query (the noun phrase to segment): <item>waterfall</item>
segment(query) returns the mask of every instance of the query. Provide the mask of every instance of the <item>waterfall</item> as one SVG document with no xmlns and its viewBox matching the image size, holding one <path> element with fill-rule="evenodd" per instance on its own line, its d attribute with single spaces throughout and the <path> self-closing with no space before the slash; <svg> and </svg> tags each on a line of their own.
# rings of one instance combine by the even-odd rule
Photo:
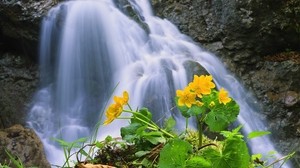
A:
<svg viewBox="0 0 300 168">
<path fill-rule="evenodd" d="M 263 122 L 258 119 L 255 114 L 259 111 L 256 100 L 248 93 L 233 75 L 229 73 L 221 62 L 213 54 L 203 50 L 187 36 L 180 33 L 178 29 L 168 20 L 159 18 L 153 15 L 150 3 L 146 0 L 135 0 L 130 1 L 143 23 L 147 25 L 147 31 L 132 19 L 124 14 L 115 4 L 112 0 L 102 0 L 96 1 L 89 0 L 85 1 L 70 1 L 62 3 L 53 8 L 43 20 L 40 43 L 40 57 L 41 85 L 34 98 L 28 119 L 28 123 L 37 133 L 44 143 L 49 162 L 58 165 L 62 163 L 63 155 L 59 148 L 51 138 L 57 138 L 70 141 L 83 137 L 89 136 L 93 130 L 93 126 L 99 121 L 105 108 L 105 104 L 111 96 L 112 92 L 119 95 L 124 90 L 128 90 L 130 97 L 130 105 L 135 108 L 140 107 L 148 107 L 153 114 L 155 121 L 159 123 L 171 116 L 175 118 L 178 124 L 178 128 L 183 128 L 184 119 L 174 108 L 174 102 L 175 90 L 184 88 L 190 80 L 192 76 L 187 67 L 189 62 L 194 62 L 205 68 L 214 78 L 214 82 L 220 87 L 224 87 L 240 106 L 241 111 L 238 120 L 243 126 L 243 130 L 246 134 L 254 130 L 266 130 Z M 250 141 L 251 150 L 255 153 L 265 153 L 275 149 L 267 136 Z M 118 136 L 120 127 L 128 122 L 123 120 L 117 120 L 108 126 L 100 126 L 99 137 L 104 137 L 109 134 L 113 136 Z"/>
</svg>

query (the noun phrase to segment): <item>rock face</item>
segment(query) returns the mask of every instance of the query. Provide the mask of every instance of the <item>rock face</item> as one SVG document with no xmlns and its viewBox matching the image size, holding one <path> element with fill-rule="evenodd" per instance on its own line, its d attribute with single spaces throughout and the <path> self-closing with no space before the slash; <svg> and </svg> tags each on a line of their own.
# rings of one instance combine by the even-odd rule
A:
<svg viewBox="0 0 300 168">
<path fill-rule="evenodd" d="M 6 151 L 7 151 L 14 156 L 17 156 L 22 162 L 24 167 L 31 167 L 50 168 L 50 165 L 45 158 L 43 146 L 41 142 L 33 130 L 27 129 L 23 127 L 20 125 L 16 125 L 9 128 L 2 130 L 0 130 L 0 163 L 3 164 L 11 164 L 8 166 L 15 167 L 11 163 L 9 158 L 6 153 Z"/>
<path fill-rule="evenodd" d="M 25 121 L 28 109 L 27 108 L 29 103 L 32 99 L 32 97 L 37 87 L 38 81 L 38 70 L 37 65 L 30 60 L 23 56 L 6 53 L 0 54 L 0 113 L 1 111 L 0 120 L 0 128 L 6 128 L 11 126 L 15 124 L 25 124 Z"/>
<path fill-rule="evenodd" d="M 199 0 L 195 1 L 189 0 L 151 0 L 156 14 L 161 17 L 166 18 L 175 24 L 183 33 L 188 35 L 206 49 L 218 55 L 224 63 L 241 81 L 255 96 L 261 104 L 261 112 L 262 119 L 267 121 L 267 127 L 271 131 L 274 138 L 275 146 L 285 154 L 296 150 L 296 155 L 293 160 L 295 167 L 300 167 L 300 102 L 299 98 L 300 90 L 300 25 L 300 1 L 296 0 L 286 0 L 288 1 L 272 0 L 239 0 L 235 1 L 229 0 Z"/>
<path fill-rule="evenodd" d="M 49 9 L 53 6 L 55 2 L 51 1 L 20 0 L 14 0 L 12 1 L 8 0 L 4 0 L 0 2 L 0 46 L 5 50 L 12 50 L 17 51 L 22 54 L 36 59 L 39 34 L 41 21 L 43 17 Z"/>
</svg>

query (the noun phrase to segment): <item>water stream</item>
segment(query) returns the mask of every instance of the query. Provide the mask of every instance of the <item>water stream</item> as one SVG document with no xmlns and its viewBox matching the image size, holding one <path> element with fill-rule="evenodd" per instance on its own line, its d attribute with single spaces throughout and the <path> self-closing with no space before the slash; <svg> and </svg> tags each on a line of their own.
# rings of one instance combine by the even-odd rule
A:
<svg viewBox="0 0 300 168">
<path fill-rule="evenodd" d="M 179 128 L 183 128 L 184 120 L 176 110 L 171 110 L 174 105 L 173 98 L 176 89 L 183 89 L 191 79 L 192 75 L 187 67 L 191 66 L 190 62 L 195 62 L 205 68 L 214 78 L 216 84 L 225 88 L 238 103 L 241 109 L 238 121 L 244 125 L 243 130 L 246 134 L 254 130 L 265 130 L 264 123 L 257 118 L 255 114 L 259 111 L 256 100 L 248 93 L 233 75 L 227 71 L 223 64 L 211 53 L 204 51 L 187 36 L 183 34 L 168 20 L 159 18 L 153 15 L 150 3 L 146 0 L 132 0 L 131 4 L 148 29 L 148 31 L 122 12 L 115 4 L 113 0 L 70 1 L 59 4 L 51 10 L 43 22 L 40 43 L 41 85 L 35 96 L 28 120 L 29 125 L 34 129 L 42 140 L 44 144 L 48 160 L 53 164 L 60 165 L 63 161 L 63 154 L 60 149 L 51 138 L 59 138 L 70 141 L 92 134 L 93 127 L 100 119 L 106 103 L 112 93 L 114 87 L 118 85 L 113 94 L 120 94 L 124 90 L 128 90 L 130 97 L 130 103 L 132 107 L 148 107 L 154 116 L 154 120 L 159 123 L 172 115 L 176 120 Z M 251 149 L 254 153 L 266 153 L 275 149 L 267 136 L 249 142 Z M 99 137 L 104 137 L 109 134 L 113 136 L 119 136 L 119 128 L 128 122 L 123 120 L 116 120 L 111 125 L 99 128 Z"/>
</svg>

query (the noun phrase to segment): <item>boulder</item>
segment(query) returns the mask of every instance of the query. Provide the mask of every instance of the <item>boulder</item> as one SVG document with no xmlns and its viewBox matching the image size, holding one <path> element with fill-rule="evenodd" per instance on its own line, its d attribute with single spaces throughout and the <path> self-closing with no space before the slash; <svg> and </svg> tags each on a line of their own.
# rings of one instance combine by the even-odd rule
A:
<svg viewBox="0 0 300 168">
<path fill-rule="evenodd" d="M 0 162 L 2 165 L 5 164 L 10 166 L 11 167 L 17 167 L 12 165 L 12 163 L 7 154 L 7 152 L 9 153 L 16 158 L 20 159 L 24 167 L 31 167 L 50 168 L 50 165 L 46 159 L 44 152 L 43 146 L 37 135 L 35 134 L 33 130 L 22 127 L 24 126 L 19 125 L 15 125 L 9 128 L 0 130 Z"/>
</svg>

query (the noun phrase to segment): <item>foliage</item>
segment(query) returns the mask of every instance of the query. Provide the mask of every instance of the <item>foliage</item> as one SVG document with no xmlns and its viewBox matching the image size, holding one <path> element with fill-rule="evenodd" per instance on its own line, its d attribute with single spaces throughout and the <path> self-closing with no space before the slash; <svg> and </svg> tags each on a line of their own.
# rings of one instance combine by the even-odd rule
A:
<svg viewBox="0 0 300 168">
<path fill-rule="evenodd" d="M 199 76 L 201 77 L 195 75 L 193 81 L 183 90 L 177 90 L 176 95 L 177 93 L 176 101 L 177 105 L 183 116 L 188 117 L 196 117 L 198 123 L 199 139 L 199 145 L 202 146 L 202 127 L 203 123 L 207 124 L 208 128 L 212 131 L 219 132 L 227 128 L 228 125 L 234 121 L 235 121 L 239 113 L 239 107 L 236 102 L 229 97 L 227 91 L 222 87 L 219 92 L 215 90 L 215 85 L 212 81 L 212 76 Z"/>
<path fill-rule="evenodd" d="M 158 166 L 161 168 L 168 168 L 172 167 L 177 168 L 181 168 L 186 166 L 186 160 L 188 159 L 189 155 L 192 151 L 192 145 L 187 142 L 183 140 L 179 139 L 175 138 L 177 139 L 173 139 L 168 142 L 161 151 L 160 154 L 159 162 Z"/>
<path fill-rule="evenodd" d="M 14 156 L 7 150 L 5 150 L 5 151 L 9 158 L 11 162 L 12 162 L 15 167 L 19 168 L 23 168 L 24 167 L 22 163 L 22 162 L 19 157 Z"/>
<path fill-rule="evenodd" d="M 66 160 L 63 166 L 62 167 L 68 166 L 66 167 L 71 167 L 71 165 L 69 161 L 69 159 L 70 159 L 72 155 L 71 152 L 75 149 L 77 148 L 78 149 L 82 147 L 82 144 L 86 142 L 87 140 L 87 138 L 81 138 L 71 142 L 67 142 L 63 140 L 55 138 L 52 139 L 57 142 L 58 142 L 61 147 L 63 148 L 64 156 Z M 78 151 L 81 152 L 81 150 Z"/>
<path fill-rule="evenodd" d="M 86 141 L 85 138 L 69 143 L 56 139 L 64 149 L 66 162 L 63 166 L 69 165 L 72 148 L 80 148 L 76 153 L 87 157 L 84 162 L 77 158 L 77 163 L 82 167 L 84 163 L 103 164 L 120 167 L 139 167 L 167 168 L 171 167 L 178 168 L 229 168 L 251 168 L 260 167 L 265 168 L 270 167 L 276 164 L 282 164 L 292 157 L 293 153 L 269 163 L 262 159 L 262 155 L 256 154 L 251 157 L 246 142 L 254 138 L 270 134 L 268 131 L 256 131 L 251 133 L 245 137 L 240 133 L 241 125 L 231 131 L 227 130 L 228 125 L 235 121 L 239 113 L 239 106 L 228 94 L 226 90 L 222 87 L 218 92 L 215 88 L 215 84 L 212 81 L 212 76 L 194 76 L 194 80 L 183 90 L 177 90 L 175 100 L 177 106 L 183 116 L 187 118 L 193 117 L 197 120 L 198 128 L 196 131 L 186 129 L 184 133 L 180 134 L 175 133 L 174 128 L 176 124 L 174 118 L 167 119 L 163 128 L 158 126 L 152 119 L 152 114 L 148 109 L 144 108 L 133 110 L 128 103 L 129 99 L 129 94 L 125 91 L 121 97 L 115 96 L 114 101 L 108 108 L 105 114 L 107 117 L 103 125 L 109 124 L 116 119 L 129 119 L 129 124 L 120 130 L 122 139 L 118 139 L 108 136 L 105 140 L 100 142 L 95 139 L 91 144 L 83 145 Z M 210 130 L 223 136 L 224 140 L 212 140 L 203 135 L 203 126 L 206 125 Z M 87 146 L 98 149 L 94 157 L 91 151 L 85 153 L 83 149 Z M 121 117 L 122 112 L 131 114 L 131 117 Z"/>
</svg>

